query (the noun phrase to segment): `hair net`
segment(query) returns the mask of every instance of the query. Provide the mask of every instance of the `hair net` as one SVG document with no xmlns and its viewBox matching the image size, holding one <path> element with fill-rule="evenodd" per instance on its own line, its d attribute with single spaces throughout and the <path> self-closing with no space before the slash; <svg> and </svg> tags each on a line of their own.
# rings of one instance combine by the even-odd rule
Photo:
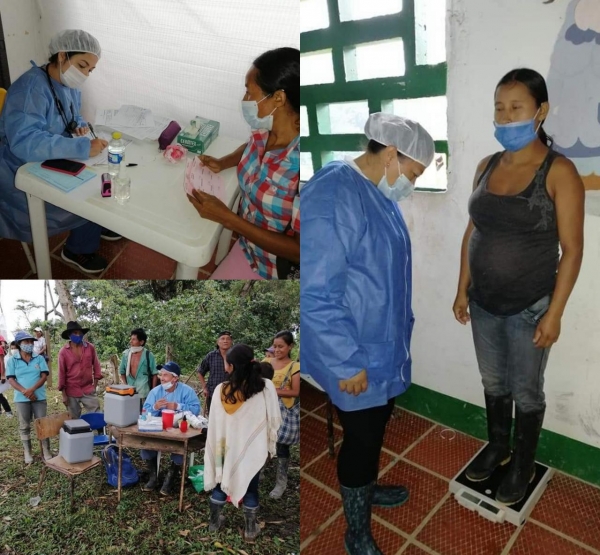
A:
<svg viewBox="0 0 600 555">
<path fill-rule="evenodd" d="M 422 164 L 426 167 L 432 162 L 434 155 L 434 142 L 429 133 L 417 122 L 391 114 L 378 112 L 370 115 L 365 126 L 365 133 L 368 138 L 386 146 L 394 146 L 402 154 Z"/>
<path fill-rule="evenodd" d="M 50 42 L 50 56 L 62 51 L 67 52 L 83 52 L 95 54 L 99 59 L 101 56 L 101 48 L 97 39 L 85 31 L 81 30 L 64 30 L 55 35 Z"/>
</svg>

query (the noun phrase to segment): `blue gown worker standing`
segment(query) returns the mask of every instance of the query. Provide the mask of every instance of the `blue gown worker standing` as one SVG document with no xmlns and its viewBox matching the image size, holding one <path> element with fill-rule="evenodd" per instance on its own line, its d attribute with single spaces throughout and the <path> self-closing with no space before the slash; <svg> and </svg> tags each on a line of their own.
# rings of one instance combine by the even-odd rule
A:
<svg viewBox="0 0 600 555">
<path fill-rule="evenodd" d="M 409 498 L 405 486 L 377 486 L 379 460 L 386 425 L 392 413 L 395 397 L 405 392 L 411 382 L 410 343 L 414 319 L 411 307 L 411 246 L 408 230 L 397 203 L 413 192 L 415 181 L 433 160 L 435 144 L 427 131 L 416 122 L 390 114 L 373 113 L 366 122 L 367 151 L 358 158 L 332 162 L 316 173 L 303 189 L 303 232 L 301 244 L 302 273 L 301 287 L 302 369 L 317 381 L 328 394 L 336 408 L 344 433 L 338 457 L 338 476 L 347 526 L 344 544 L 349 555 L 375 555 L 381 553 L 371 533 L 371 506 L 398 507 Z"/>
<path fill-rule="evenodd" d="M 161 416 L 164 409 L 176 411 L 189 411 L 197 417 L 200 413 L 201 405 L 198 397 L 193 388 L 179 381 L 181 370 L 178 364 L 174 362 L 168 362 L 163 365 L 158 365 L 160 384 L 150 391 L 143 406 L 147 413 L 153 416 Z M 168 471 L 160 491 L 161 495 L 168 495 L 172 492 L 172 488 L 179 478 L 183 461 L 183 456 L 178 454 L 171 454 L 172 463 Z M 142 487 L 143 491 L 153 491 L 157 485 L 157 451 L 144 449 L 140 451 L 141 458 L 145 461 L 149 476 L 149 481 Z"/>
<path fill-rule="evenodd" d="M 29 162 L 42 162 L 49 159 L 61 159 L 86 160 L 99 154 L 107 146 L 107 142 L 97 138 L 91 139 L 85 136 L 89 131 L 87 122 L 81 116 L 81 89 L 101 56 L 99 41 L 83 30 L 65 30 L 53 37 L 49 48 L 51 57 L 48 64 L 42 67 L 33 66 L 10 86 L 0 118 L 0 237 L 28 242 L 32 241 L 31 228 L 26 194 L 15 187 L 15 176 L 19 167 Z M 109 240 L 119 239 L 113 232 L 104 232 L 100 226 L 50 204 L 46 204 L 46 217 L 49 236 L 71 231 L 62 251 L 62 258 L 88 273 L 99 273 L 107 267 L 107 261 L 96 253 L 99 248 L 101 236 Z"/>
</svg>

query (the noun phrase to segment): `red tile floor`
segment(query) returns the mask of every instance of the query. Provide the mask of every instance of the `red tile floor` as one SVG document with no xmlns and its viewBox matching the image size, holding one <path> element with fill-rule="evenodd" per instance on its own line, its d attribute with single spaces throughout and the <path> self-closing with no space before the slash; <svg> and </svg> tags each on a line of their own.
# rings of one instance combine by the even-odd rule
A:
<svg viewBox="0 0 600 555">
<path fill-rule="evenodd" d="M 170 279 L 175 277 L 176 261 L 148 248 L 124 238 L 120 240 L 111 242 L 102 240 L 99 252 L 110 263 L 105 271 L 99 274 L 85 274 L 76 267 L 64 261 L 61 257 L 61 251 L 68 233 L 64 233 L 57 236 L 49 238 L 51 256 L 52 274 L 53 278 L 60 279 Z M 37 279 L 37 274 L 33 273 L 26 257 L 24 249 L 19 241 L 4 239 L 0 239 L 0 278 L 9 279 Z M 209 264 L 199 270 L 198 279 L 208 279 L 217 266 L 214 262 L 215 252 Z M 30 243 L 29 248 L 33 256 L 33 248 Z M 230 246 L 236 241 L 234 237 Z"/>
<path fill-rule="evenodd" d="M 406 505 L 393 509 L 375 509 L 373 519 L 373 532 L 381 550 L 387 555 L 577 555 L 600 554 L 600 489 L 564 474 L 557 473 L 525 525 L 519 529 L 508 523 L 495 524 L 458 505 L 448 491 L 449 480 L 460 470 L 482 445 L 481 441 L 461 433 L 441 433 L 445 428 L 431 421 L 398 408 L 388 426 L 380 466 L 380 483 L 402 483 L 410 489 L 410 498 Z M 327 449 L 327 438 L 325 396 L 302 381 L 301 400 L 301 551 L 302 555 L 344 555 L 343 536 L 345 525 L 337 484 L 335 459 L 330 458 Z M 336 416 L 334 431 L 337 452 L 343 435 Z"/>
</svg>

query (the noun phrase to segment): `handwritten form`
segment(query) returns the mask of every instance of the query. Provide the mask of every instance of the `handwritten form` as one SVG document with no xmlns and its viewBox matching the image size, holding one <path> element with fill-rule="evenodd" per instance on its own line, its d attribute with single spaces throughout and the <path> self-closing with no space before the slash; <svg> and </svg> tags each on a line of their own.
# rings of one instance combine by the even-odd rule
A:
<svg viewBox="0 0 600 555">
<path fill-rule="evenodd" d="M 213 195 L 220 199 L 222 202 L 226 202 L 226 197 L 225 184 L 222 177 L 218 174 L 213 173 L 200 162 L 199 158 L 195 156 L 193 159 L 187 161 L 184 182 L 184 188 L 187 194 L 192 195 L 194 189 Z"/>
</svg>

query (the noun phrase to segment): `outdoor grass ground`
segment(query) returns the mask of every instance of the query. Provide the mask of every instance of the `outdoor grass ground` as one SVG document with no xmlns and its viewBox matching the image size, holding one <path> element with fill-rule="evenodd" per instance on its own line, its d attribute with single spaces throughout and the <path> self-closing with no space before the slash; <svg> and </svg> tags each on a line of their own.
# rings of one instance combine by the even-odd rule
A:
<svg viewBox="0 0 600 555">
<path fill-rule="evenodd" d="M 35 496 L 42 465 L 38 443 L 32 430 L 35 463 L 25 466 L 16 417 L 10 419 L 1 414 L 0 419 L 0 555 L 79 555 L 133 554 L 172 555 L 213 554 L 246 555 L 299 554 L 300 506 L 299 477 L 299 446 L 293 447 L 288 488 L 281 500 L 272 500 L 268 495 L 275 482 L 275 461 L 267 465 L 260 487 L 261 503 L 259 521 L 264 526 L 255 543 L 245 543 L 241 534 L 244 524 L 242 509 L 229 504 L 225 507 L 226 524 L 217 534 L 208 533 L 209 508 L 207 492 L 197 494 L 188 480 L 185 492 L 183 514 L 177 512 L 178 496 L 174 495 L 165 499 L 156 492 L 143 493 L 138 484 L 124 491 L 121 503 L 117 504 L 116 490 L 107 484 L 103 465 L 75 480 L 75 512 L 69 513 L 69 480 L 57 472 L 49 471 L 42 490 L 40 504 L 33 508 L 28 501 Z M 48 414 L 62 412 L 64 408 L 57 390 L 48 390 Z M 128 451 L 137 468 L 142 469 L 138 451 Z M 196 464 L 201 464 L 202 454 L 196 454 Z M 14 410 L 11 389 L 7 396 Z M 58 450 L 58 441 L 54 441 L 51 448 Z"/>
</svg>

